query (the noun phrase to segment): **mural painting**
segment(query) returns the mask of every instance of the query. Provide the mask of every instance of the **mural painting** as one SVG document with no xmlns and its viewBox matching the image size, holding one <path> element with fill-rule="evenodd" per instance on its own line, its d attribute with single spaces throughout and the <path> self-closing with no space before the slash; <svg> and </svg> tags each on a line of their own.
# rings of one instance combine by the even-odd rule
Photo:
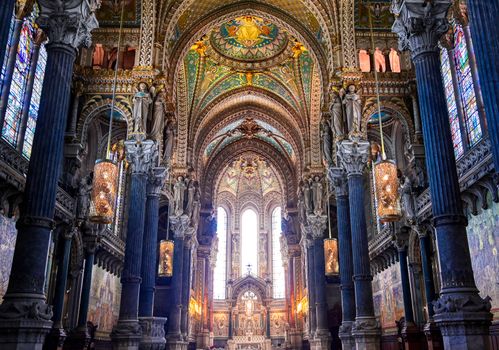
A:
<svg viewBox="0 0 499 350">
<path fill-rule="evenodd" d="M 375 315 L 378 317 L 384 332 L 388 331 L 389 332 L 396 329 L 396 321 L 400 320 L 400 318 L 404 316 L 404 312 L 402 290 L 400 274 L 400 268 L 398 262 L 380 273 L 375 275 L 373 281 L 373 295 L 375 311 Z"/>
<path fill-rule="evenodd" d="M 97 266 L 94 266 L 92 277 L 89 311 L 88 316 L 88 320 L 97 326 L 96 335 L 100 337 L 107 337 L 116 323 L 119 315 L 120 300 L 121 292 L 121 286 L 120 279 L 116 276 L 109 273 Z"/>
<path fill-rule="evenodd" d="M 473 271 L 481 271 L 474 274 L 476 283 L 482 297 L 491 296 L 492 310 L 495 319 L 499 318 L 499 259 L 498 255 L 499 237 L 499 203 L 492 203 L 488 210 L 484 210 L 480 215 L 468 217 L 469 223 L 467 228 L 470 251 L 472 258 Z"/>
<path fill-rule="evenodd" d="M 228 315 L 225 313 L 214 313 L 214 336 L 217 337 L 228 337 Z"/>
<path fill-rule="evenodd" d="M 15 225 L 15 219 L 11 219 L 4 216 L 0 214 L 0 301 L 2 301 L 4 295 L 7 289 L 14 252 L 15 244 L 17 235 L 17 231 Z"/>
</svg>

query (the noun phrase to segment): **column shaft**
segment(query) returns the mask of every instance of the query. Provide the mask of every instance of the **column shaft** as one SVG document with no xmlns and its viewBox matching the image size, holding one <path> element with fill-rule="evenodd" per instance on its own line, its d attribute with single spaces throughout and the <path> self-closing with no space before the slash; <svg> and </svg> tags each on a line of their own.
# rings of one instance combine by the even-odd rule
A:
<svg viewBox="0 0 499 350">
<path fill-rule="evenodd" d="M 499 67 L 497 64 L 497 57 L 499 57 L 499 48 L 497 44 L 499 40 L 499 34 L 497 30 L 497 13 L 499 13 L 499 2 L 496 0 L 489 1 L 473 0 L 467 0 L 471 33 L 480 79 L 480 85 L 486 113 L 488 133 L 491 141 L 492 151 L 496 173 L 499 173 Z"/>
<path fill-rule="evenodd" d="M 82 291 L 80 299 L 80 305 L 78 321 L 77 328 L 84 329 L 86 328 L 87 318 L 88 314 L 89 304 L 91 285 L 92 276 L 95 254 L 93 251 L 86 252 L 84 273 L 82 287 Z"/>
<path fill-rule="evenodd" d="M 2 26 L 0 26 L 0 68 L 3 67 L 6 48 L 8 40 L 10 28 L 10 25 L 13 14 L 16 1 L 14 0 L 5 0 L 2 6 L 0 6 L 0 23 L 2 23 Z"/>
<path fill-rule="evenodd" d="M 401 278 L 402 287 L 403 293 L 404 311 L 405 319 L 406 323 L 413 323 L 414 319 L 412 303 L 411 292 L 409 278 L 408 266 L 407 261 L 407 247 L 399 249 L 398 254 L 399 252 L 399 259 Z"/>
<path fill-rule="evenodd" d="M 181 332 L 181 322 L 182 284 L 183 259 L 184 247 L 184 237 L 175 237 L 174 240 L 173 274 L 172 281 L 172 305 L 170 311 L 168 333 L 170 337 L 175 336 L 180 338 Z"/>
<path fill-rule="evenodd" d="M 327 307 L 325 277 L 325 270 L 324 243 L 323 239 L 314 239 L 314 260 L 315 280 L 314 287 L 316 295 L 315 305 L 316 313 L 316 333 L 322 332 L 323 333 L 328 331 L 327 318 Z"/>
<path fill-rule="evenodd" d="M 316 304 L 314 286 L 315 282 L 314 263 L 313 249 L 313 245 L 309 244 L 311 245 L 307 248 L 307 284 L 309 308 L 309 333 L 312 337 L 316 330 L 316 313 L 315 302 Z"/>
<path fill-rule="evenodd" d="M 139 305 L 139 311 L 138 315 L 141 317 L 153 317 L 153 312 L 154 292 L 156 276 L 156 262 L 158 246 L 157 239 L 159 208 L 159 197 L 154 194 L 148 194 L 146 205 L 144 231 L 144 242 L 143 247 L 141 272 L 142 282 L 140 286 Z"/>
<path fill-rule="evenodd" d="M 53 302 L 53 309 L 54 314 L 52 320 L 54 323 L 53 327 L 62 328 L 62 318 L 64 302 L 64 297 L 66 289 L 68 271 L 69 269 L 69 263 L 71 248 L 71 237 L 62 237 L 62 241 L 63 247 L 62 252 L 62 256 L 58 267 L 56 281 L 57 279 L 56 286 Z"/>
<path fill-rule="evenodd" d="M 351 174 L 348 177 L 350 216 L 350 222 L 352 238 L 353 275 L 355 294 L 356 318 L 363 317 L 374 317 L 374 309 L 371 283 L 372 279 L 370 268 L 367 234 L 364 206 L 364 180 L 362 175 L 356 174 Z"/>
<path fill-rule="evenodd" d="M 181 325 L 181 333 L 187 335 L 188 333 L 188 322 L 189 312 L 190 290 L 191 261 L 192 249 L 191 251 L 190 243 L 184 246 L 183 262 L 182 285 L 182 302 Z"/>
<path fill-rule="evenodd" d="M 434 285 L 432 269 L 429 252 L 430 244 L 430 239 L 428 235 L 420 236 L 420 248 L 421 252 L 422 268 L 424 280 L 425 290 L 425 296 L 429 318 L 432 319 L 434 314 L 433 307 L 433 303 L 436 299 L 435 287 Z"/>
</svg>

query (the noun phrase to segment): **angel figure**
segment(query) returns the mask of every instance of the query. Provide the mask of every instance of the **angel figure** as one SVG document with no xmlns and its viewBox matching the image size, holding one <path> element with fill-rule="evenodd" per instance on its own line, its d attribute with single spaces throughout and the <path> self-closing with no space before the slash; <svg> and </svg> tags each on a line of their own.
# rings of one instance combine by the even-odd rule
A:
<svg viewBox="0 0 499 350">
<path fill-rule="evenodd" d="M 147 84 L 141 81 L 138 86 L 138 90 L 135 94 L 133 98 L 133 109 L 134 131 L 136 133 L 146 133 L 146 124 L 149 117 L 151 106 L 153 102 L 152 93 L 155 91 L 153 86 L 149 91 Z"/>
</svg>

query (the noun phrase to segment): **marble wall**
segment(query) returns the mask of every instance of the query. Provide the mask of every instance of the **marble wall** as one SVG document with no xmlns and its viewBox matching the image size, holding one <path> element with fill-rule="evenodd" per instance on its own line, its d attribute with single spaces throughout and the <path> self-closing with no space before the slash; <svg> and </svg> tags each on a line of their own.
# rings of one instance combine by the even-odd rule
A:
<svg viewBox="0 0 499 350">
<path fill-rule="evenodd" d="M 396 332 L 396 321 L 400 320 L 404 315 L 402 288 L 400 274 L 400 268 L 399 263 L 395 263 L 385 270 L 375 275 L 372 283 L 375 314 L 380 321 L 383 333 L 391 333 Z"/>
<path fill-rule="evenodd" d="M 17 235 L 17 231 L 15 225 L 15 219 L 10 219 L 0 214 L 0 303 L 7 289 L 10 273 L 15 245 Z"/>
<path fill-rule="evenodd" d="M 498 255 L 499 239 L 499 203 L 490 203 L 490 208 L 482 211 L 478 216 L 468 216 L 469 223 L 467 228 L 468 234 L 468 239 L 476 283 L 482 297 L 490 296 L 492 299 L 492 311 L 494 314 L 494 319 L 499 319 L 499 259 Z"/>
<path fill-rule="evenodd" d="M 89 321 L 98 326 L 96 333 L 97 337 L 107 337 L 116 323 L 119 315 L 120 300 L 121 294 L 121 286 L 120 279 L 116 276 L 109 273 L 97 266 L 94 266 L 92 277 L 88 318 Z"/>
</svg>

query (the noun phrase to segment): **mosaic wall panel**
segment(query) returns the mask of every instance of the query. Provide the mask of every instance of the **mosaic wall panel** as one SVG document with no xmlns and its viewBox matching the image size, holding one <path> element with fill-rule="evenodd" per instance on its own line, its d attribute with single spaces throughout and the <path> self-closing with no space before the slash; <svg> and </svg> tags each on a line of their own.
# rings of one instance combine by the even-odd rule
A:
<svg viewBox="0 0 499 350">
<path fill-rule="evenodd" d="M 7 289 L 10 273 L 14 251 L 17 234 L 17 231 L 15 227 L 15 219 L 10 219 L 0 214 L 0 303 Z"/>
<path fill-rule="evenodd" d="M 376 316 L 379 320 L 383 331 L 396 331 L 396 321 L 400 320 L 404 315 L 402 288 L 400 276 L 400 268 L 398 262 L 380 273 L 375 275 L 372 283 L 375 313 Z"/>
<path fill-rule="evenodd" d="M 286 324 L 286 313 L 284 312 L 271 312 L 271 318 L 270 316 L 271 324 L 271 336 L 274 337 L 284 337 L 285 330 Z"/>
<path fill-rule="evenodd" d="M 214 313 L 213 320 L 213 328 L 214 336 L 217 337 L 228 337 L 228 329 L 229 323 L 228 314 L 226 313 Z"/>
<path fill-rule="evenodd" d="M 484 211 L 479 216 L 470 216 L 467 230 L 473 269 L 475 272 L 475 281 L 482 297 L 491 296 L 492 309 L 495 319 L 499 318 L 499 259 L 498 255 L 499 237 L 499 203 L 492 203 L 491 208 Z"/>
<path fill-rule="evenodd" d="M 111 332 L 113 327 L 116 323 L 119 315 L 120 300 L 121 294 L 121 286 L 120 279 L 116 276 L 112 275 L 96 265 L 95 265 L 93 270 L 90 297 L 90 301 L 88 317 L 89 321 L 98 326 L 97 331 L 97 336 L 101 337 L 105 337 Z"/>
<path fill-rule="evenodd" d="M 371 1 L 363 0 L 361 1 L 356 1 L 355 18 L 355 26 L 357 30 L 369 30 L 370 28 L 369 12 L 371 13 L 372 21 L 373 30 L 382 30 L 391 31 L 391 27 L 394 21 L 394 18 L 390 11 L 391 0 Z"/>
</svg>

